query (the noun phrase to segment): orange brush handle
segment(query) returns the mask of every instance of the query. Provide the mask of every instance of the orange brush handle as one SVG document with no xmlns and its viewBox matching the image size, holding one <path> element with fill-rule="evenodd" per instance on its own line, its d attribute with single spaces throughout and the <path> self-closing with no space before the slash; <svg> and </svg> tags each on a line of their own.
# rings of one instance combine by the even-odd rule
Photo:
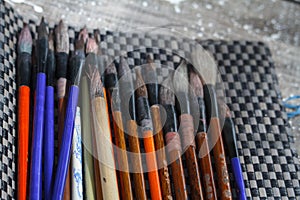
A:
<svg viewBox="0 0 300 200">
<path fill-rule="evenodd" d="M 28 159 L 29 137 L 29 129 L 30 107 L 30 88 L 27 86 L 20 86 L 19 89 L 19 93 L 18 114 L 18 138 L 19 136 L 18 145 L 18 163 L 19 161 L 18 168 L 18 199 L 21 200 L 26 200 L 27 181 Z"/>
<path fill-rule="evenodd" d="M 153 132 L 150 130 L 146 130 L 148 131 L 144 131 L 144 143 L 146 155 L 146 159 L 147 165 L 148 170 L 152 170 L 148 172 L 148 176 L 149 180 L 151 197 L 152 200 L 161 200 L 162 198 L 160 185 L 158 171 L 152 169 L 157 169 L 157 164 L 155 152 L 155 148 L 153 136 Z"/>
</svg>

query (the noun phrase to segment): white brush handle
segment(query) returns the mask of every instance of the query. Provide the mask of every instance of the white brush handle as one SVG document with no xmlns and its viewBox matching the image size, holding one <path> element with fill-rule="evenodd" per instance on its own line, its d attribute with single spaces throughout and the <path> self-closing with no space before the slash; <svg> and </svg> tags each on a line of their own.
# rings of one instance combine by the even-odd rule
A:
<svg viewBox="0 0 300 200">
<path fill-rule="evenodd" d="M 72 199 L 75 200 L 83 200 L 83 187 L 82 158 L 82 153 L 81 126 L 80 109 L 81 108 L 77 107 L 75 121 L 74 126 L 74 130 L 72 144 L 72 160 L 71 158 L 72 166 Z"/>
</svg>

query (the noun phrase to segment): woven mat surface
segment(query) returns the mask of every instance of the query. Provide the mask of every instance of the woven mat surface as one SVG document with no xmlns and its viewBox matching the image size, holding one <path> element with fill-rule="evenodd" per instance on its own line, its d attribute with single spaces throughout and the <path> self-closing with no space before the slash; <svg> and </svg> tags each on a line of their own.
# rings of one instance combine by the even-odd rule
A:
<svg viewBox="0 0 300 200">
<path fill-rule="evenodd" d="M 233 114 L 237 132 L 238 145 L 243 172 L 247 195 L 249 199 L 293 199 L 300 198 L 300 168 L 299 161 L 293 147 L 293 137 L 287 123 L 286 113 L 283 109 L 278 84 L 270 51 L 263 43 L 242 41 L 202 41 L 201 44 L 212 53 L 217 61 L 225 87 L 226 100 Z M 16 131 L 16 50 L 17 34 L 23 26 L 23 20 L 11 8 L 7 8 L 1 0 L 0 9 L 0 92 L 0 163 L 1 167 L 0 178 L 0 199 L 15 199 L 16 193 L 17 136 Z M 141 64 L 140 59 L 145 57 L 146 53 L 150 53 L 155 61 L 171 68 L 177 65 L 179 60 L 177 54 L 183 57 L 188 57 L 193 42 L 189 40 L 164 36 L 140 34 L 111 32 L 101 30 L 102 46 L 103 53 L 113 57 L 126 53 L 131 67 Z M 169 75 L 169 68 L 159 68 L 158 73 L 161 81 Z M 73 42 L 78 30 L 70 27 L 70 41 Z M 35 24 L 30 22 L 31 30 L 35 34 L 36 29 Z M 71 44 L 70 51 L 74 48 Z M 236 195 L 235 189 L 232 195 Z"/>
</svg>

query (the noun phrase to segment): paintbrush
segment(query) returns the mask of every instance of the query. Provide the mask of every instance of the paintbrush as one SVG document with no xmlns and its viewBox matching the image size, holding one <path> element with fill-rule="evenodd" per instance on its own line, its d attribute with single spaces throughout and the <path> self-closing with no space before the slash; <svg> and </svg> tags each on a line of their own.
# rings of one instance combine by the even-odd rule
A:
<svg viewBox="0 0 300 200">
<path fill-rule="evenodd" d="M 121 101 L 122 105 L 121 107 L 123 116 L 126 122 L 127 133 L 128 137 L 129 151 L 133 153 L 130 154 L 130 159 L 131 163 L 130 168 L 133 173 L 132 173 L 134 188 L 135 199 L 143 200 L 147 200 L 145 182 L 143 174 L 143 170 L 141 157 L 139 139 L 137 129 L 136 117 L 135 106 L 135 96 L 133 83 L 132 76 L 130 69 L 127 62 L 124 57 L 120 57 L 119 65 L 118 70 L 118 78 L 122 81 L 119 85 L 121 99 L 124 99 L 124 101 Z M 127 99 L 130 102 L 126 102 Z"/>
<path fill-rule="evenodd" d="M 160 88 L 160 104 L 164 107 L 166 114 L 166 120 L 163 128 L 167 149 L 168 156 L 170 163 L 172 177 L 175 190 L 174 189 L 175 195 L 175 199 L 187 199 L 186 183 L 185 182 L 184 171 L 181 158 L 182 153 L 181 142 L 177 127 L 177 119 L 175 105 L 175 98 L 174 93 L 171 89 L 173 84 L 171 78 L 168 78 Z"/>
<path fill-rule="evenodd" d="M 80 111 L 80 107 L 77 107 L 76 111 L 76 115 L 74 125 L 74 129 L 72 143 L 72 148 L 71 167 L 72 165 L 71 172 L 71 176 L 72 176 L 71 180 L 71 184 L 72 188 L 71 193 L 72 200 L 82 200 L 84 199 L 83 194 L 83 183 L 82 162 L 82 143 L 81 130 Z"/>
<path fill-rule="evenodd" d="M 194 124 L 193 117 L 190 110 L 189 90 L 188 73 L 187 64 L 185 60 L 181 60 L 181 61 L 174 74 L 173 83 L 176 96 L 178 100 L 178 105 L 181 109 L 180 118 L 179 116 L 180 122 L 180 127 L 179 131 L 181 138 L 185 158 L 186 158 L 187 169 L 189 178 L 189 184 L 191 188 L 191 192 L 190 193 L 191 199 L 203 199 L 203 197 L 200 179 L 196 153 L 196 147 L 194 137 Z"/>
<path fill-rule="evenodd" d="M 54 155 L 54 86 L 55 66 L 54 45 L 53 36 L 53 32 L 50 32 L 49 36 L 48 45 L 49 46 L 47 60 L 47 66 L 46 71 L 47 79 L 46 90 L 45 111 L 44 138 L 44 164 L 43 162 L 44 168 L 44 183 L 45 199 L 51 199 L 52 186 L 53 180 Z"/>
<path fill-rule="evenodd" d="M 30 194 L 29 198 L 33 200 L 37 200 L 42 198 L 42 156 L 44 119 L 44 110 L 46 87 L 46 64 L 48 49 L 48 35 L 46 25 L 43 17 L 40 24 L 38 28 L 37 53 L 38 51 L 37 61 L 38 65 L 38 69 L 36 85 L 36 92 L 34 114 L 34 122 L 32 148 L 31 166 L 30 187 Z"/>
<path fill-rule="evenodd" d="M 205 105 L 207 112 L 207 121 L 209 126 L 208 133 L 211 139 L 215 144 L 213 148 L 213 153 L 216 167 L 217 175 L 217 180 L 219 188 L 220 194 L 221 199 L 232 199 L 229 179 L 228 172 L 226 164 L 226 160 L 222 137 L 221 136 L 219 118 L 218 113 L 217 96 L 216 98 L 215 86 L 217 74 L 217 68 L 216 64 L 211 56 L 198 44 L 193 50 L 192 54 L 192 58 L 193 64 L 197 71 L 200 73 L 204 80 L 203 86 L 204 92 L 204 97 Z"/>
<path fill-rule="evenodd" d="M 141 125 L 144 142 L 146 157 L 146 161 L 148 172 L 148 176 L 150 189 L 151 199 L 162 199 L 161 190 L 157 168 L 157 164 L 155 152 L 155 148 L 153 136 L 153 128 L 148 99 L 148 95 L 146 87 L 140 71 L 136 70 L 136 106 L 137 122 L 140 127 Z"/>
<path fill-rule="evenodd" d="M 89 75 L 89 66 L 91 65 L 96 67 L 94 68 L 98 68 L 97 61 L 98 50 L 98 46 L 95 40 L 89 37 L 86 50 L 87 56 L 85 71 L 85 75 L 87 75 L 82 78 L 86 78 L 89 89 L 87 91 L 91 92 L 91 85 L 90 80 L 87 76 Z M 99 161 L 97 157 L 98 156 L 93 156 L 94 171 L 95 191 L 96 199 L 101 200 L 99 199 L 103 199 L 101 182 L 100 177 L 101 179 Z M 97 146 L 96 141 L 97 140 L 93 139 L 92 143 L 93 149 L 92 150 L 93 155 L 97 155 Z M 92 130 L 92 138 L 94 137 L 95 139 L 96 135 L 94 128 L 94 124 L 93 120 L 90 121 L 90 125 L 92 125 L 91 132 Z M 88 118 L 93 119 L 93 113 L 92 106 L 90 106 L 90 117 Z M 91 101 L 91 98 L 88 100 Z M 91 104 L 91 102 L 88 103 Z M 90 93 L 89 96 L 90 97 Z"/>
<path fill-rule="evenodd" d="M 18 191 L 17 196 L 19 200 L 26 200 L 27 183 L 28 161 L 29 136 L 30 124 L 30 89 L 31 67 L 32 39 L 30 31 L 28 25 L 25 24 L 19 36 L 18 47 L 18 87 L 19 85 L 18 94 L 18 177 L 17 185 Z"/>
<path fill-rule="evenodd" d="M 200 78 L 194 71 L 190 71 L 190 83 L 192 90 L 193 99 L 197 102 L 194 104 L 199 106 L 199 121 L 198 128 L 196 136 L 196 152 L 198 156 L 198 163 L 200 167 L 201 171 L 201 176 L 204 187 L 205 195 L 206 199 L 217 199 L 216 189 L 214 181 L 212 163 L 211 165 L 210 150 L 208 145 L 207 134 L 206 117 L 204 100 L 203 97 L 203 87 Z"/>
<path fill-rule="evenodd" d="M 84 49 L 84 39 L 80 35 L 78 40 L 75 45 L 75 55 L 71 58 L 71 62 L 69 72 L 69 77 L 71 86 L 70 87 L 67 105 L 66 110 L 64 129 L 63 133 L 61 146 L 59 155 L 57 169 L 55 179 L 52 199 L 57 200 L 63 198 L 63 194 L 67 176 L 70 158 L 72 141 L 73 131 L 77 104 L 78 102 L 79 86 L 81 75 L 82 68 L 84 64 L 85 60 Z"/>
<path fill-rule="evenodd" d="M 99 164 L 103 199 L 119 199 L 119 195 L 117 179 L 115 168 L 114 155 L 112 143 L 111 131 L 109 117 L 108 108 L 107 104 L 105 91 L 101 79 L 100 74 L 97 68 L 97 64 L 96 55 L 94 54 L 95 61 L 94 59 L 93 64 L 88 64 L 89 70 L 88 76 L 90 80 L 90 93 L 92 101 L 92 106 L 93 120 L 95 139 L 97 151 L 97 157 L 100 161 Z"/>
<path fill-rule="evenodd" d="M 128 160 L 126 150 L 126 144 L 124 132 L 122 116 L 121 109 L 121 101 L 119 91 L 117 72 L 116 68 L 113 62 L 106 68 L 105 77 L 105 85 L 107 89 L 107 94 L 111 112 L 112 112 L 113 126 L 114 129 L 115 143 L 118 148 L 116 154 L 117 152 L 117 162 L 119 166 L 117 169 L 121 169 L 118 172 L 119 177 L 120 193 L 120 198 L 125 200 L 126 199 L 133 199 L 131 187 L 131 183 L 129 171 Z"/>
<path fill-rule="evenodd" d="M 223 106 L 225 109 L 225 118 L 224 125 L 222 131 L 222 135 L 224 142 L 227 147 L 228 156 L 229 156 L 231 163 L 233 173 L 238 191 L 238 199 L 243 200 L 247 200 L 246 195 L 244 181 L 240 162 L 239 157 L 236 140 L 236 135 L 235 126 L 231 116 L 230 110 L 228 106 L 224 103 L 223 102 Z"/>
<path fill-rule="evenodd" d="M 155 66 L 149 54 L 147 57 L 147 65 L 143 71 L 144 79 L 147 84 L 147 89 L 149 102 L 151 111 L 151 115 L 154 128 L 154 134 L 155 132 L 154 139 L 156 152 L 158 165 L 158 171 L 160 179 L 162 195 L 163 199 L 168 200 L 172 199 L 171 187 L 170 182 L 168 169 L 166 155 L 164 149 L 164 140 L 163 136 L 161 120 L 160 116 L 159 97 L 159 92 L 157 75 Z"/>
<path fill-rule="evenodd" d="M 58 149 L 60 149 L 62 136 L 64 127 L 64 123 L 66 107 L 66 103 L 67 97 L 66 99 L 67 81 L 67 71 L 69 52 L 69 38 L 68 29 L 67 27 L 61 19 L 58 25 L 55 30 L 56 42 L 56 70 L 57 86 L 58 108 Z M 64 199 L 66 200 L 70 198 L 70 184 L 69 171 L 68 174 L 64 191 Z"/>
</svg>

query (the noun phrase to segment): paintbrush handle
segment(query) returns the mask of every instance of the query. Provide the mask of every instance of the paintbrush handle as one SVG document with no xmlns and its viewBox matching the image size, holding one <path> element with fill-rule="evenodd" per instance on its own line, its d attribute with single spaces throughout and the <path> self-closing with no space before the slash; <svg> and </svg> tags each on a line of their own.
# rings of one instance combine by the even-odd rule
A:
<svg viewBox="0 0 300 200">
<path fill-rule="evenodd" d="M 201 170 L 202 182 L 204 184 L 205 198 L 211 200 L 217 199 L 217 195 L 214 181 L 212 163 L 211 164 L 210 152 L 208 144 L 207 134 L 203 132 L 199 132 L 198 134 L 197 132 L 196 139 L 197 149 L 196 151 L 198 155 L 198 162 Z"/>
<path fill-rule="evenodd" d="M 140 154 L 139 138 L 138 137 L 137 126 L 136 121 L 132 120 L 128 120 L 127 123 L 128 134 L 129 150 L 135 154 L 130 157 L 131 164 L 130 167 L 134 173 L 132 173 L 134 185 L 135 198 L 141 200 L 145 200 L 147 199 L 145 182 L 144 180 L 142 162 Z"/>
<path fill-rule="evenodd" d="M 191 188 L 191 199 L 203 199 L 202 189 L 200 179 L 199 171 L 195 147 L 196 147 L 194 139 L 194 130 L 193 117 L 189 114 L 184 114 L 180 115 L 180 131 L 182 140 L 182 144 L 184 151 L 184 155 L 186 158 L 187 169 L 188 171 L 189 177 L 194 177 L 189 179 L 189 183 Z"/>
<path fill-rule="evenodd" d="M 44 144 L 44 183 L 45 199 L 51 199 L 52 185 L 52 181 L 54 162 L 54 88 L 51 86 L 47 86 L 46 89 L 45 116 L 45 122 L 44 129 L 45 127 Z"/>
<path fill-rule="evenodd" d="M 187 199 L 186 183 L 185 182 L 184 171 L 181 158 L 182 151 L 181 147 L 181 143 L 179 134 L 176 132 L 167 132 L 165 136 L 168 155 L 169 159 L 172 163 L 170 164 L 173 182 L 175 190 L 175 198 L 178 199 L 182 200 Z"/>
<path fill-rule="evenodd" d="M 164 148 L 165 147 L 164 142 L 162 127 L 160 114 L 160 110 L 159 106 L 155 105 L 151 106 L 151 112 L 152 120 L 154 128 L 154 132 L 156 133 L 154 136 L 155 147 L 156 151 L 158 167 L 158 171 L 161 185 L 162 196 L 164 200 L 170 200 L 172 197 L 170 181 L 169 177 L 169 173 L 167 164 L 167 160 Z"/>
<path fill-rule="evenodd" d="M 210 119 L 209 132 L 210 136 L 211 134 L 212 140 L 216 142 L 213 148 L 213 152 L 216 166 L 217 176 L 218 185 L 221 192 L 221 198 L 227 200 L 232 199 L 232 195 L 231 193 L 229 177 L 226 162 L 225 152 L 224 150 L 222 136 L 221 136 L 219 120 L 217 117 L 213 117 Z"/>
<path fill-rule="evenodd" d="M 162 199 L 161 190 L 159 181 L 159 177 L 157 169 L 157 165 L 155 152 L 155 148 L 153 136 L 153 132 L 151 130 L 147 130 L 143 132 L 144 140 L 144 144 L 146 156 L 146 161 L 148 172 L 148 176 L 150 188 L 151 199 L 155 200 Z"/>
<path fill-rule="evenodd" d="M 113 120 L 115 139 L 116 145 L 120 148 L 117 152 L 117 156 L 119 167 L 121 170 L 119 171 L 120 189 L 121 195 L 121 199 L 128 200 L 133 199 L 131 187 L 131 183 L 129 171 L 128 161 L 126 149 L 126 143 L 124 134 L 123 130 L 124 130 L 122 118 L 122 115 L 120 111 L 114 111 L 113 114 Z"/>
<path fill-rule="evenodd" d="M 115 168 L 113 148 L 112 144 L 110 124 L 107 105 L 105 98 L 101 97 L 98 97 L 92 100 L 92 106 L 94 114 L 94 128 L 97 147 L 97 154 L 100 161 L 99 163 L 101 179 L 102 193 L 104 199 L 119 199 L 118 185 L 117 180 Z"/>
<path fill-rule="evenodd" d="M 77 107 L 75 120 L 74 124 L 74 128 L 72 144 L 72 153 L 71 162 L 72 162 L 71 166 L 72 166 L 71 170 L 72 182 L 71 180 L 72 190 L 71 194 L 72 200 L 83 200 L 83 184 L 82 163 L 82 146 L 81 141 L 82 143 L 81 134 L 81 130 L 80 113 L 80 109 L 81 108 Z"/>
<path fill-rule="evenodd" d="M 92 199 L 92 200 L 96 199 L 95 192 L 95 183 L 93 161 L 93 154 L 92 149 L 93 151 L 93 146 L 92 139 L 93 141 L 92 132 L 92 127 L 90 111 L 90 107 L 89 90 L 87 78 L 86 76 L 83 76 L 81 80 L 80 87 L 81 88 L 80 92 L 81 114 L 81 127 L 83 143 L 83 158 L 84 180 L 84 188 L 85 194 L 87 199 Z"/>
<path fill-rule="evenodd" d="M 34 115 L 34 126 L 33 130 L 34 130 L 33 136 L 32 147 L 31 166 L 30 189 L 30 199 L 33 200 L 38 200 L 42 198 L 42 184 L 41 186 L 42 180 L 42 145 L 43 141 L 44 109 L 45 100 L 46 86 L 46 77 L 45 73 L 38 73 L 37 75 L 36 90 L 35 104 Z"/>
<path fill-rule="evenodd" d="M 19 96 L 18 107 L 18 183 L 18 199 L 21 200 L 26 200 L 27 182 L 28 160 L 29 137 L 29 129 L 30 107 L 30 87 L 24 85 L 19 87 L 19 93 L 18 98 Z"/>
<path fill-rule="evenodd" d="M 77 86 L 73 85 L 70 88 L 69 96 L 66 111 L 64 130 L 62 138 L 62 141 L 59 155 L 56 175 L 55 179 L 52 199 L 55 200 L 59 200 L 63 198 L 63 194 L 67 176 L 71 150 L 72 139 L 76 109 L 78 101 L 79 88 Z"/>
<path fill-rule="evenodd" d="M 235 179 L 238 191 L 238 199 L 241 200 L 245 200 L 247 199 L 246 194 L 245 188 L 244 181 L 242 173 L 241 165 L 240 161 L 238 157 L 236 157 L 231 159 L 231 163 L 233 171 L 233 172 Z"/>
</svg>

